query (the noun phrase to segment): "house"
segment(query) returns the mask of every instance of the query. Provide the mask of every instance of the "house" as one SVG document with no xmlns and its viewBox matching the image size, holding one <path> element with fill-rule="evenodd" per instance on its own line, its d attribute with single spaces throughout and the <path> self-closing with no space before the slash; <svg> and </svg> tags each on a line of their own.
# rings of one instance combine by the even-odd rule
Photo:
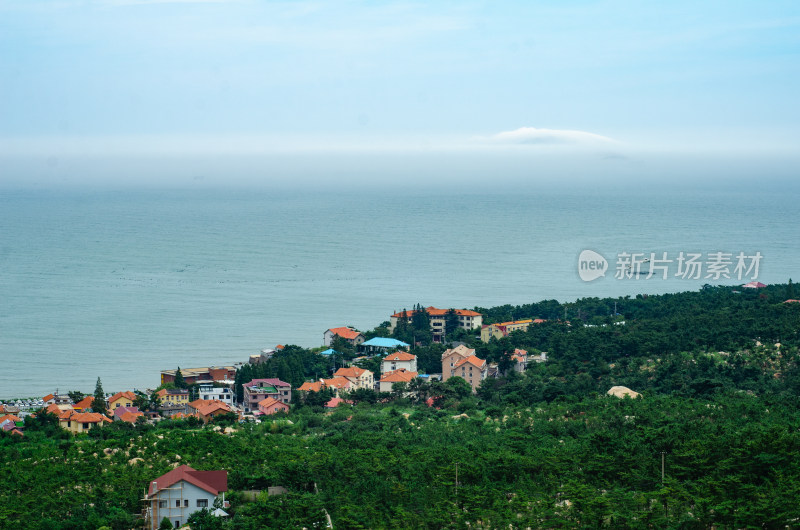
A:
<svg viewBox="0 0 800 530">
<path fill-rule="evenodd" d="M 517 372 L 522 373 L 526 370 L 528 361 L 528 351 L 521 349 L 515 349 L 511 355 L 511 359 L 514 363 L 513 366 L 513 370 Z"/>
<path fill-rule="evenodd" d="M 213 381 L 228 382 L 234 380 L 236 373 L 236 368 L 232 366 L 215 367 L 190 368 L 181 368 L 180 371 L 186 384 L 193 384 L 205 381 Z M 177 370 L 165 370 L 161 372 L 161 384 L 174 383 Z"/>
<path fill-rule="evenodd" d="M 374 389 L 374 379 L 373 374 L 371 371 L 358 367 L 352 366 L 338 369 L 334 374 L 334 377 L 342 377 L 346 379 L 350 382 L 353 389 L 363 388 L 368 389 Z"/>
<path fill-rule="evenodd" d="M 486 361 L 475 356 L 475 350 L 468 348 L 463 344 L 455 348 L 446 350 L 442 355 L 442 381 L 446 381 L 451 377 L 457 376 L 463 378 L 472 386 L 473 392 L 476 392 L 480 384 L 488 375 L 488 365 Z"/>
<path fill-rule="evenodd" d="M 188 403 L 184 404 L 171 404 L 167 403 L 169 404 L 161 405 L 159 408 L 160 413 L 163 417 L 176 419 L 180 417 L 188 414 Z"/>
<path fill-rule="evenodd" d="M 536 318 L 538 319 L 529 319 L 491 324 L 482 327 L 481 332 L 481 341 L 487 344 L 491 338 L 499 339 L 507 336 L 514 331 L 527 331 L 531 324 L 537 324 L 545 322 L 545 320 Z"/>
<path fill-rule="evenodd" d="M 138 419 L 139 417 L 143 417 L 144 413 L 134 406 L 132 407 L 121 407 L 114 409 L 113 421 L 123 421 L 134 424 Z"/>
<path fill-rule="evenodd" d="M 160 389 L 156 394 L 164 406 L 171 405 L 177 405 L 184 406 L 189 403 L 189 391 L 186 389 Z"/>
<path fill-rule="evenodd" d="M 218 400 L 226 403 L 229 407 L 233 407 L 234 403 L 234 394 L 230 387 L 216 387 L 211 383 L 201 383 L 199 386 L 199 398 L 205 400 Z"/>
<path fill-rule="evenodd" d="M 291 385 L 276 378 L 263 378 L 261 379 L 254 379 L 243 386 L 243 404 L 245 412 L 253 411 L 258 409 L 258 403 L 268 397 L 272 397 L 284 403 L 289 403 L 291 400 Z"/>
<path fill-rule="evenodd" d="M 375 337 L 363 343 L 359 346 L 359 351 L 369 354 L 384 354 L 392 350 L 405 349 L 409 349 L 409 344 L 399 340 L 391 338 Z"/>
<path fill-rule="evenodd" d="M 80 412 L 87 412 L 91 411 L 94 399 L 94 396 L 90 395 L 85 397 L 77 403 L 72 406 L 75 411 Z"/>
<path fill-rule="evenodd" d="M 408 384 L 419 375 L 416 371 L 409 371 L 405 369 L 399 369 L 394 371 L 384 373 L 379 381 L 379 390 L 382 392 L 391 392 L 395 383 L 400 383 L 400 382 Z"/>
<path fill-rule="evenodd" d="M 310 392 L 318 392 L 322 390 L 324 384 L 322 380 L 318 381 L 312 382 L 304 382 L 298 389 L 299 391 Z"/>
<path fill-rule="evenodd" d="M 343 390 L 347 391 L 355 388 L 353 384 L 349 379 L 342 376 L 338 376 L 328 379 L 321 379 L 318 381 L 308 381 L 303 383 L 298 389 L 299 391 L 310 392 L 319 392 L 326 389 L 333 390 L 334 396 L 339 397 L 339 391 Z"/>
<path fill-rule="evenodd" d="M 325 331 L 323 335 L 323 345 L 328 347 L 332 346 L 335 337 L 339 336 L 353 346 L 357 346 L 364 342 L 365 339 L 363 334 L 349 327 L 339 327 L 337 328 L 332 328 Z"/>
<path fill-rule="evenodd" d="M 80 413 L 70 409 L 63 411 L 59 414 L 59 426 L 64 429 L 76 434 L 87 432 L 92 428 L 101 427 L 107 423 L 111 423 L 112 420 L 100 413 Z"/>
<path fill-rule="evenodd" d="M 415 355 L 401 351 L 396 351 L 383 359 L 381 366 L 381 372 L 385 373 L 403 369 L 410 372 L 417 372 L 417 359 Z"/>
<path fill-rule="evenodd" d="M 231 408 L 223 402 L 215 400 L 203 400 L 199 399 L 189 403 L 188 405 L 190 414 L 194 414 L 205 423 L 211 421 L 214 417 L 232 412 Z"/>
<path fill-rule="evenodd" d="M 132 392 L 127 391 L 123 392 L 119 392 L 115 394 L 107 400 L 108 406 L 108 411 L 113 412 L 116 408 L 121 407 L 130 407 L 134 406 L 134 402 L 137 396 Z"/>
<path fill-rule="evenodd" d="M 320 352 L 319 354 L 322 355 L 327 356 L 335 354 L 339 354 L 341 353 L 331 348 L 329 348 L 325 350 Z"/>
<path fill-rule="evenodd" d="M 333 390 L 334 396 L 338 397 L 341 390 L 347 391 L 351 390 L 355 388 L 350 380 L 346 378 L 341 376 L 337 376 L 329 379 L 322 379 L 322 388 L 329 389 Z"/>
<path fill-rule="evenodd" d="M 149 505 L 147 509 L 149 528 L 157 530 L 165 516 L 177 528 L 184 524 L 192 513 L 204 508 L 213 509 L 214 502 L 221 494 L 224 502 L 224 493 L 227 489 L 227 471 L 223 470 L 203 471 L 198 471 L 187 465 L 181 465 L 150 482 L 146 498 Z"/>
<path fill-rule="evenodd" d="M 278 412 L 288 412 L 290 406 L 286 403 L 282 402 L 271 397 L 268 397 L 258 403 L 256 414 L 260 414 L 267 415 L 274 414 Z"/>
<path fill-rule="evenodd" d="M 441 309 L 431 306 L 424 309 L 429 316 L 431 330 L 434 342 L 440 342 L 444 339 L 447 316 L 451 309 Z M 461 329 L 470 330 L 480 328 L 482 324 L 482 314 L 471 310 L 463 309 L 453 309 L 458 320 L 458 327 Z M 391 315 L 389 331 L 393 332 L 400 320 L 404 319 L 409 323 L 411 323 L 415 310 L 405 310 Z"/>
</svg>

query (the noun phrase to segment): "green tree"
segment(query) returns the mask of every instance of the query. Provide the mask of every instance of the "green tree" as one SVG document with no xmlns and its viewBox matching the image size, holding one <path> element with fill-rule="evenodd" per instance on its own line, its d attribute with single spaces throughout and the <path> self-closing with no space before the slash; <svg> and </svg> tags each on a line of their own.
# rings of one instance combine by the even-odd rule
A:
<svg viewBox="0 0 800 530">
<path fill-rule="evenodd" d="M 77 403 L 82 400 L 85 396 L 86 395 L 79 391 L 70 391 L 69 390 L 68 395 L 73 402 L 73 403 Z"/>
<path fill-rule="evenodd" d="M 454 335 L 459 328 L 459 320 L 458 315 L 454 308 L 450 308 L 447 312 L 445 316 L 445 337 L 449 337 L 452 335 Z"/>
<path fill-rule="evenodd" d="M 168 517 L 164 517 L 161 521 L 160 525 L 158 526 L 159 530 L 170 530 L 174 528 L 169 518 Z"/>
<path fill-rule="evenodd" d="M 101 381 L 100 377 L 98 377 L 94 394 L 94 398 L 92 404 L 92 410 L 99 413 L 104 414 L 107 412 L 107 405 L 104 392 Z"/>
<path fill-rule="evenodd" d="M 178 367 L 176 371 L 174 381 L 175 387 L 180 389 L 184 389 L 189 388 L 181 372 L 180 367 Z"/>
</svg>

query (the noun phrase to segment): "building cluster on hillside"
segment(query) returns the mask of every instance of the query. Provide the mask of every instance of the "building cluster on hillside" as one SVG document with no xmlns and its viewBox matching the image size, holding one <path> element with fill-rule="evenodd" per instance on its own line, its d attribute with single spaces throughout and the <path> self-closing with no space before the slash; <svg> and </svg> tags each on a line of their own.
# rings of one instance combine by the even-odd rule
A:
<svg viewBox="0 0 800 530">
<path fill-rule="evenodd" d="M 262 416 L 288 411 L 292 404 L 292 385 L 277 378 L 254 379 L 242 385 L 241 403 L 237 399 L 234 384 L 237 370 L 235 366 L 212 366 L 163 370 L 160 375 L 161 388 L 154 394 L 159 406 L 140 410 L 139 405 L 146 403 L 152 392 L 140 393 L 125 391 L 106 396 L 104 407 L 93 407 L 95 396 L 87 396 L 75 403 L 69 396 L 57 392 L 38 399 L 20 401 L 0 406 L 0 429 L 24 436 L 24 416 L 31 410 L 42 408 L 56 416 L 61 427 L 76 434 L 116 421 L 131 423 L 166 418 L 178 419 L 192 417 L 206 424 L 219 415 L 229 414 L 256 419 Z M 366 341 L 364 334 L 351 327 L 341 326 L 328 329 L 323 333 L 323 344 L 329 348 L 318 353 L 324 357 L 339 354 L 332 347 L 337 338 L 341 339 L 365 358 L 378 356 L 380 369 L 378 374 L 349 362 L 335 370 L 331 376 L 305 382 L 296 390 L 302 392 L 317 392 L 330 389 L 333 397 L 325 406 L 332 407 L 347 401 L 347 393 L 362 389 L 380 392 L 395 392 L 397 384 L 402 384 L 405 396 L 413 392 L 415 380 L 446 380 L 457 376 L 463 378 L 475 392 L 484 379 L 500 375 L 498 367 L 477 356 L 475 350 L 459 343 L 442 353 L 441 373 L 423 374 L 419 372 L 416 356 L 409 352 L 410 345 L 394 338 L 375 336 Z M 445 341 L 446 327 L 456 320 L 460 329 L 479 330 L 484 343 L 544 321 L 539 318 L 483 325 L 483 316 L 478 312 L 465 309 L 444 310 L 432 306 L 427 309 L 433 341 Z M 513 370 L 523 372 L 529 362 L 547 361 L 546 352 L 532 358 L 525 350 L 516 349 L 510 356 Z M 279 345 L 274 348 L 267 348 L 249 358 L 249 364 L 265 363 L 285 347 Z M 403 311 L 390 315 L 389 330 L 393 330 L 403 321 L 411 324 L 415 311 Z M 192 385 L 193 391 L 175 387 L 181 380 L 187 385 Z"/>
</svg>

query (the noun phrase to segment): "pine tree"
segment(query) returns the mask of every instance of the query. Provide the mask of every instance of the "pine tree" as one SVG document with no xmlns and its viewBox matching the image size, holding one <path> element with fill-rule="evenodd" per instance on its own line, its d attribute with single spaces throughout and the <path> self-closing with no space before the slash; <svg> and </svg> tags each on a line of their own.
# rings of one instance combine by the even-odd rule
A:
<svg viewBox="0 0 800 530">
<path fill-rule="evenodd" d="M 176 388 L 182 389 L 186 389 L 188 386 L 183 376 L 179 367 L 178 368 L 175 375 L 174 382 Z"/>
<path fill-rule="evenodd" d="M 105 394 L 102 385 L 100 377 L 98 377 L 94 394 L 94 398 L 92 404 L 92 409 L 94 412 L 103 413 L 107 413 L 107 406 L 105 398 Z"/>
</svg>

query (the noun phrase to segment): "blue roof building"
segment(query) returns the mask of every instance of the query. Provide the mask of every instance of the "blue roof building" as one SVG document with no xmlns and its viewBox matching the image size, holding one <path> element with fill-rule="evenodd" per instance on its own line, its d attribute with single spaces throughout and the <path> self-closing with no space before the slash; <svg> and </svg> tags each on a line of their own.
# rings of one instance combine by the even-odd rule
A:
<svg viewBox="0 0 800 530">
<path fill-rule="evenodd" d="M 362 352 L 375 354 L 378 353 L 386 353 L 392 350 L 405 349 L 409 348 L 409 344 L 396 339 L 379 337 L 375 337 L 359 345 L 359 348 Z"/>
<path fill-rule="evenodd" d="M 337 354 L 341 353 L 331 348 L 328 348 L 328 349 L 321 352 L 320 351 L 320 355 L 327 355 Z"/>
</svg>

